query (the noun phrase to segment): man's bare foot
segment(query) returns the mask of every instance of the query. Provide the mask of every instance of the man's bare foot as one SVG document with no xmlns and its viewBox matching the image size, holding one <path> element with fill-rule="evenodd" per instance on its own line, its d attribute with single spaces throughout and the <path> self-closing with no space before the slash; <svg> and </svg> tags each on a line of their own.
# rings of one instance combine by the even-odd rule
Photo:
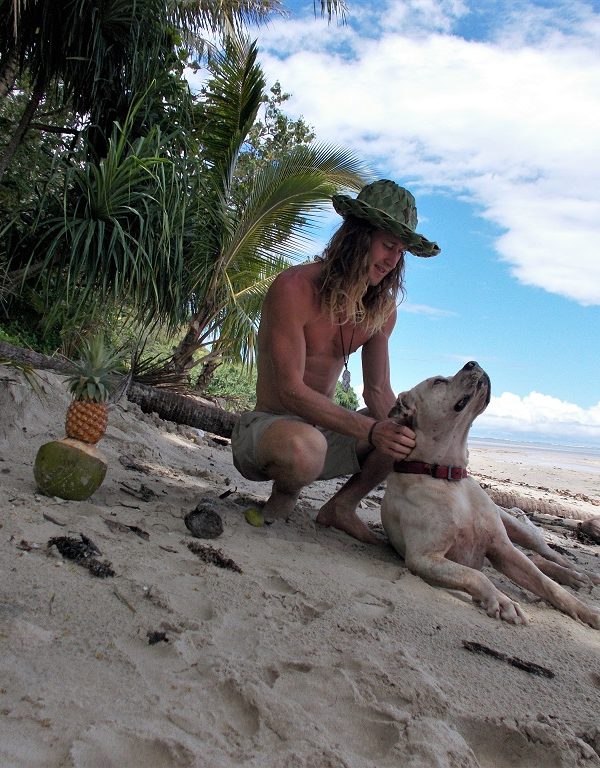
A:
<svg viewBox="0 0 600 768">
<path fill-rule="evenodd" d="M 280 491 L 273 487 L 271 495 L 264 506 L 262 511 L 264 518 L 266 524 L 270 524 L 276 520 L 281 519 L 285 520 L 290 517 L 294 510 L 299 493 L 288 494 Z"/>
<path fill-rule="evenodd" d="M 366 543 L 379 544 L 384 540 L 377 536 L 358 516 L 354 508 L 348 507 L 338 504 L 332 499 L 320 509 L 315 521 L 321 525 L 334 527 L 346 533 L 356 539 Z"/>
</svg>

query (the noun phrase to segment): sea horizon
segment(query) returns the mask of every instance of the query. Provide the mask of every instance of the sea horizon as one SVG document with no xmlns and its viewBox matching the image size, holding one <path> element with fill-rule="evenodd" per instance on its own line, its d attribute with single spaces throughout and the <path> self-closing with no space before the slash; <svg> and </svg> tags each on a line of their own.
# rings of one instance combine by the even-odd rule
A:
<svg viewBox="0 0 600 768">
<path fill-rule="evenodd" d="M 492 437 L 485 435 L 476 435 L 470 434 L 468 442 L 474 446 L 533 450 L 571 453 L 576 454 L 584 454 L 590 457 L 600 458 L 600 444 L 583 441 L 579 441 L 574 437 L 568 441 L 561 438 L 546 438 L 542 436 L 517 438 L 513 437 Z"/>
</svg>

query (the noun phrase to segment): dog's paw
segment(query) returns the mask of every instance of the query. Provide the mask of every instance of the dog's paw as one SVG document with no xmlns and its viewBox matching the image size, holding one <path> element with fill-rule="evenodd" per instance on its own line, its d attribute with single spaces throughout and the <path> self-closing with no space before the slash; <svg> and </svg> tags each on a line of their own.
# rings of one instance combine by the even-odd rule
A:
<svg viewBox="0 0 600 768">
<path fill-rule="evenodd" d="M 593 573 L 578 569 L 567 561 L 561 563 L 549 559 L 539 554 L 534 553 L 529 556 L 531 560 L 544 574 L 558 583 L 572 588 L 576 590 L 583 589 L 587 589 L 591 591 L 594 585 L 600 584 L 600 577 Z"/>
<path fill-rule="evenodd" d="M 578 607 L 573 617 L 587 624 L 591 627 L 597 630 L 600 630 L 600 611 L 581 604 L 581 607 Z"/>
<path fill-rule="evenodd" d="M 564 580 L 554 579 L 559 583 L 569 586 L 573 589 L 577 590 L 582 589 L 588 589 L 590 592 L 595 583 L 592 578 L 585 573 L 573 570 L 571 570 Z"/>
<path fill-rule="evenodd" d="M 596 586 L 600 585 L 600 575 L 594 572 L 587 571 L 583 571 L 584 575 L 588 578 L 592 585 Z"/>
<path fill-rule="evenodd" d="M 519 604 L 498 591 L 496 595 L 482 603 L 487 615 L 493 618 L 502 620 L 515 625 L 527 625 L 528 621 Z"/>
</svg>

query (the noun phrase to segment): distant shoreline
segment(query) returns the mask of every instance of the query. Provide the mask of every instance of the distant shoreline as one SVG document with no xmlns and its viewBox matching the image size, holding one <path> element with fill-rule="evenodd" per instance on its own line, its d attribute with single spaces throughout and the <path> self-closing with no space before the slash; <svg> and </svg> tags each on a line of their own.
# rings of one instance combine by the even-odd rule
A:
<svg viewBox="0 0 600 768">
<path fill-rule="evenodd" d="M 576 444 L 529 439 L 520 440 L 505 438 L 496 438 L 476 436 L 469 436 L 469 444 L 473 447 L 478 447 L 494 449 L 502 449 L 518 451 L 524 451 L 553 452 L 568 453 L 574 455 L 583 455 L 600 458 L 600 445 L 584 444 L 582 443 Z"/>
<path fill-rule="evenodd" d="M 600 449 L 527 442 L 515 442 L 507 440 L 469 437 L 469 467 L 472 473 L 493 477 L 499 481 L 542 487 L 568 489 L 574 493 L 581 493 L 600 499 Z"/>
</svg>

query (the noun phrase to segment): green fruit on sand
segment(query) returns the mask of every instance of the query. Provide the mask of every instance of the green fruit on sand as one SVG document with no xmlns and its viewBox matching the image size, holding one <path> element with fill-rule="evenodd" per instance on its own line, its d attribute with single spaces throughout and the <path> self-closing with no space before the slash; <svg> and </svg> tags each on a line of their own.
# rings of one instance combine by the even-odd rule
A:
<svg viewBox="0 0 600 768">
<path fill-rule="evenodd" d="M 245 510 L 244 515 L 247 522 L 251 525 L 255 527 L 262 527 L 265 522 L 262 510 L 258 508 L 254 507 L 250 507 Z"/>
</svg>

